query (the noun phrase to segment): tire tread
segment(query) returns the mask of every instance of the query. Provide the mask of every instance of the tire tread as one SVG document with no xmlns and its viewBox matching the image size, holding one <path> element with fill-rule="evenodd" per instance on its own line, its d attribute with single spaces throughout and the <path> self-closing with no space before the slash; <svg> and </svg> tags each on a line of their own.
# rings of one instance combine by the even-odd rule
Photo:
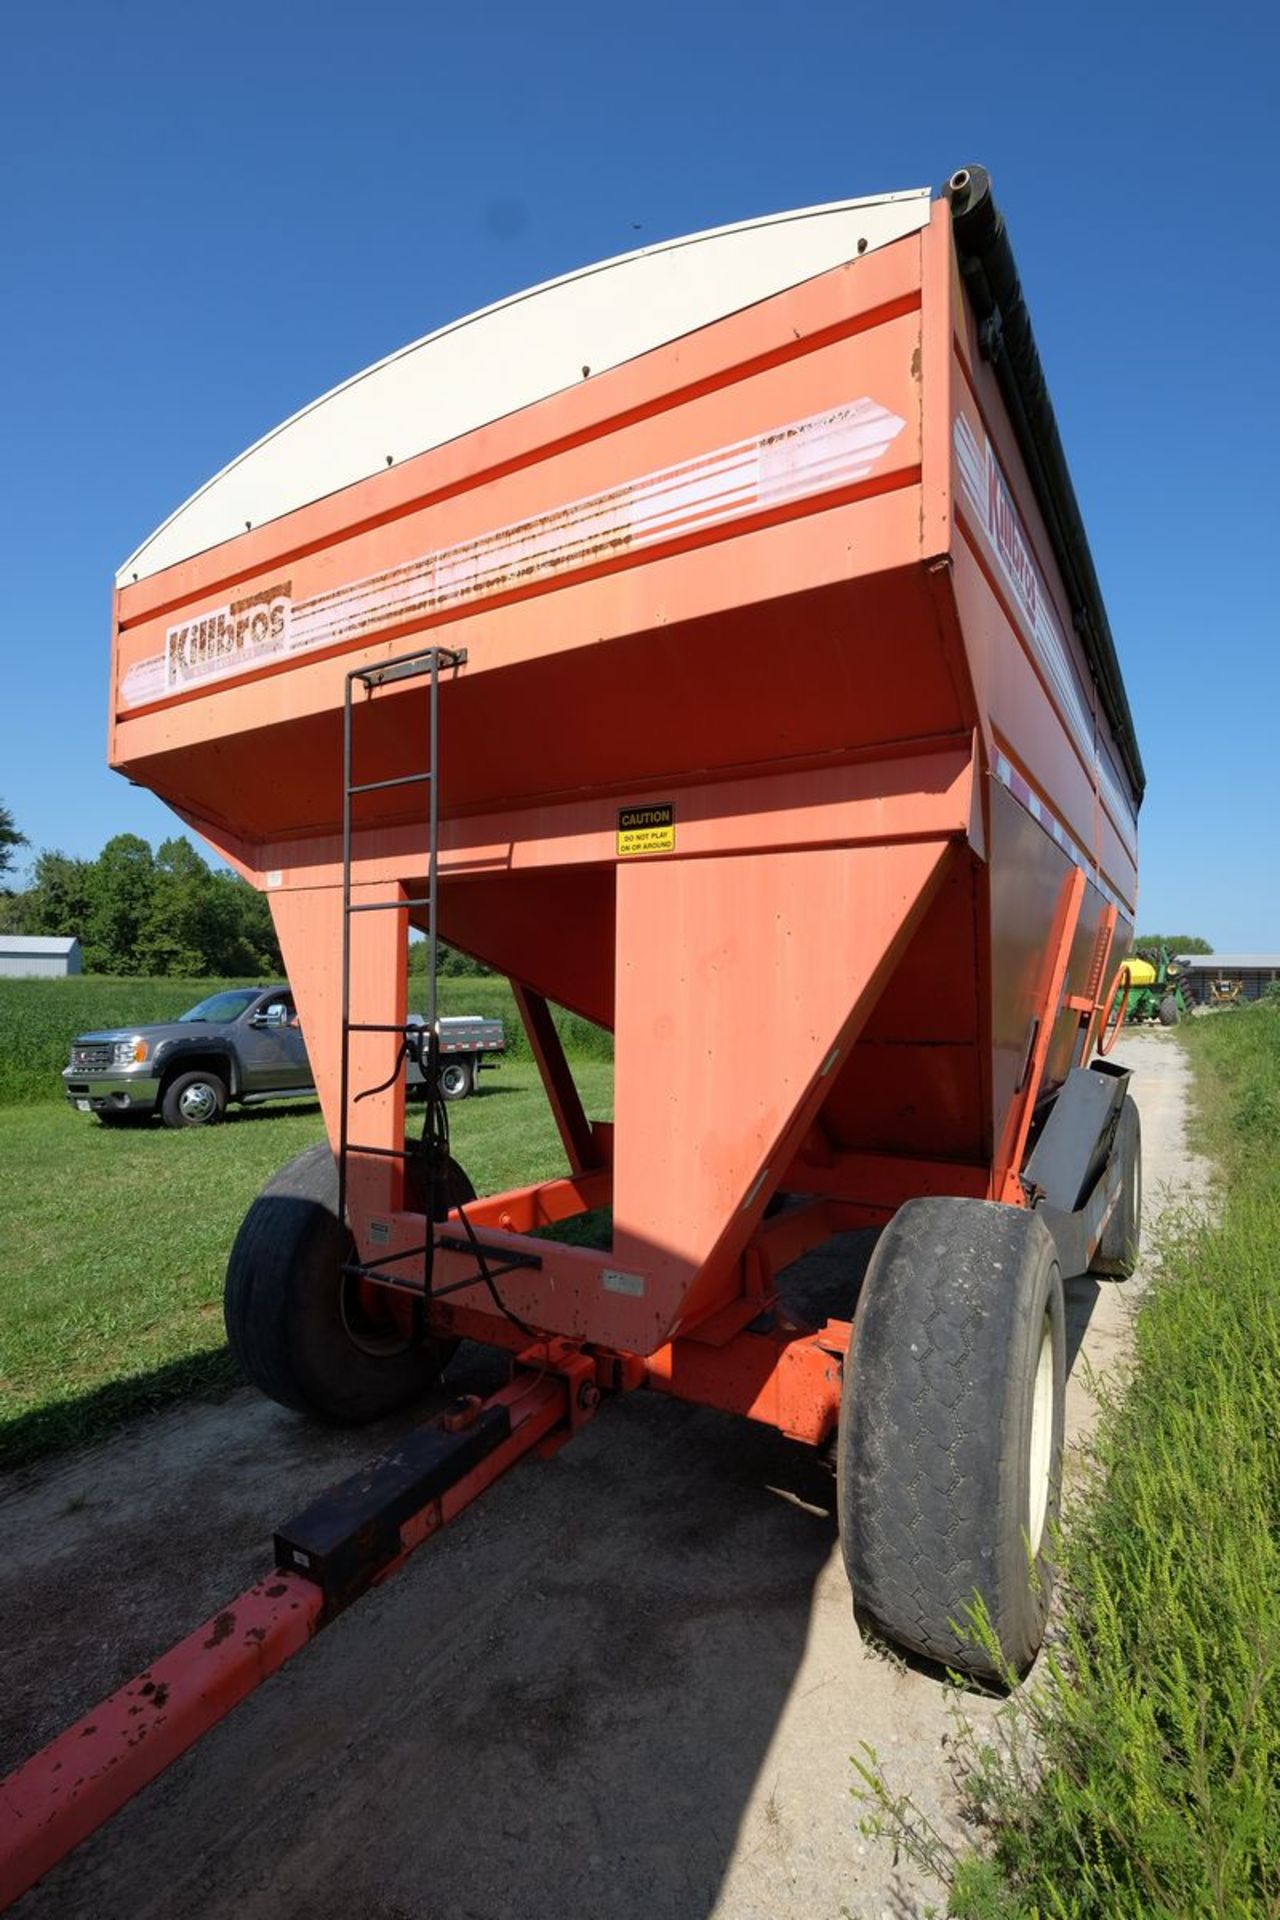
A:
<svg viewBox="0 0 1280 1920">
<path fill-rule="evenodd" d="M 1022 1274 L 1054 1260 L 1052 1241 L 1041 1221 L 1021 1210 L 972 1200 L 924 1199 L 907 1203 L 885 1230 L 868 1271 L 850 1348 L 841 1421 L 839 1508 L 843 1548 L 857 1607 L 883 1634 L 931 1660 L 979 1674 L 993 1672 L 989 1657 L 958 1618 L 977 1591 L 983 1595 L 1002 1647 L 1015 1665 L 1030 1657 L 1024 1601 L 1006 1591 L 992 1564 L 992 1517 L 1002 1498 L 992 1423 L 1001 1417 L 1011 1336 L 1006 1336 Z"/>
</svg>

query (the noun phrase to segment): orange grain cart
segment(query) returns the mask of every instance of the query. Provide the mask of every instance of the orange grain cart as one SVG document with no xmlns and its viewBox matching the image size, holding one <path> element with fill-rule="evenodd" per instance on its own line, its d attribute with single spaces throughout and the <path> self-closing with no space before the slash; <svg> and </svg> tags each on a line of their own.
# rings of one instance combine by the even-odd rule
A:
<svg viewBox="0 0 1280 1920">
<path fill-rule="evenodd" d="M 281 1529 L 279 1592 L 245 1615 L 289 1603 L 313 1629 L 531 1444 L 640 1384 L 749 1416 L 816 1445 L 838 1432 L 840 1522 L 856 1603 L 881 1629 L 919 1652 L 981 1673 L 992 1663 L 962 1621 L 976 1591 L 1015 1670 L 1035 1655 L 1047 1600 L 1045 1543 L 1057 1500 L 1064 1392 L 1063 1277 L 1132 1267 L 1138 1208 L 1136 1115 L 1122 1070 L 1091 1060 L 1114 962 L 1132 933 L 1141 770 L 1119 669 L 1007 240 L 984 173 L 974 167 L 947 186 L 781 216 L 647 250 L 505 301 L 390 358 L 291 419 L 208 484 L 125 564 L 115 599 L 111 764 L 160 796 L 270 899 L 330 1135 L 255 1201 L 230 1259 L 228 1335 L 247 1374 L 284 1403 L 340 1421 L 380 1416 L 427 1385 L 462 1336 L 511 1349 L 517 1365 L 505 1398 L 418 1431 L 416 1465 L 366 1477 Z M 509 976 L 565 1149 L 562 1178 L 473 1199 L 432 1098 L 424 1140 L 406 1148 L 405 1053 L 433 1032 L 407 1021 L 407 930 L 438 936 Z M 804 1324 L 779 1296 L 782 1269 L 844 1228 L 885 1226 L 859 1295 L 855 1272 L 822 1324 Z M 611 1030 L 616 1060 L 612 1124 L 586 1116 L 548 1008 L 554 1002 Z M 24 1787 L 36 1824 L 66 1841 L 123 1796 L 120 1781 L 68 1813 L 45 1772 Z M 596 1209 L 601 1245 L 556 1228 Z M 244 1659 L 274 1665 L 271 1625 Z"/>
</svg>

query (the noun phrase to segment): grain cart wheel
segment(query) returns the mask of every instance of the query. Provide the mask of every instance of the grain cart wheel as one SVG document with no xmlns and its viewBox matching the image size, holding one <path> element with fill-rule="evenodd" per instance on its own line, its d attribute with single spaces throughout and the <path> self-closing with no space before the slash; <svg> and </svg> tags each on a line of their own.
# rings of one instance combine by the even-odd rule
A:
<svg viewBox="0 0 1280 1920">
<path fill-rule="evenodd" d="M 383 1416 L 429 1388 L 456 1349 L 457 1342 L 420 1342 L 406 1336 L 397 1322 L 372 1315 L 358 1283 L 340 1270 L 353 1249 L 352 1235 L 337 1218 L 338 1177 L 336 1162 L 326 1141 L 298 1155 L 267 1183 L 244 1219 L 230 1254 L 224 1291 L 224 1316 L 230 1352 L 249 1381 L 281 1404 L 338 1425 L 359 1425 Z M 464 1200 L 475 1196 L 467 1176 L 452 1162 L 455 1189 Z M 410 1162 L 410 1182 L 422 1192 Z"/>
<path fill-rule="evenodd" d="M 474 1073 L 473 1063 L 469 1057 L 444 1061 L 439 1070 L 438 1083 L 441 1096 L 446 1101 L 461 1100 L 472 1092 Z"/>
<path fill-rule="evenodd" d="M 1172 994 L 1168 994 L 1160 1002 L 1158 1010 L 1158 1018 L 1160 1023 L 1165 1026 L 1173 1026 L 1178 1023 L 1180 1011 L 1176 997 Z"/>
<path fill-rule="evenodd" d="M 1128 1278 L 1135 1269 L 1140 1242 L 1142 1193 L 1141 1140 L 1139 1112 L 1132 1096 L 1126 1096 L 1121 1107 L 1111 1153 L 1112 1163 L 1118 1160 L 1121 1171 L 1121 1189 L 1119 1199 L 1104 1229 L 1092 1263 L 1094 1274 L 1117 1278 Z"/>
<path fill-rule="evenodd" d="M 215 1125 L 222 1117 L 227 1103 L 227 1087 L 222 1078 L 211 1070 L 202 1069 L 177 1075 L 168 1085 L 163 1095 L 161 1109 L 164 1125 L 175 1129 Z"/>
<path fill-rule="evenodd" d="M 970 1631 L 966 1613 L 978 1594 L 985 1603 L 1004 1664 L 1019 1674 L 1031 1664 L 1042 1638 L 1051 1584 L 1046 1548 L 1059 1503 L 1065 1389 L 1063 1288 L 1052 1238 L 1040 1219 L 1021 1209 L 963 1198 L 923 1198 L 905 1203 L 881 1235 L 867 1270 L 846 1365 L 838 1451 L 838 1513 L 845 1562 L 858 1612 L 892 1641 L 969 1674 L 1000 1679 L 999 1664 Z"/>
</svg>

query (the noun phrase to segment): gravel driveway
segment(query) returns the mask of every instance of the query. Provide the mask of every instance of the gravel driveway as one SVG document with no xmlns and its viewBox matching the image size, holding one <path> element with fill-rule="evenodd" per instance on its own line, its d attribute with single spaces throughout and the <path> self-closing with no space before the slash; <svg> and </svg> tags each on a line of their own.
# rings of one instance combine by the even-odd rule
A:
<svg viewBox="0 0 1280 1920">
<path fill-rule="evenodd" d="M 869 1741 L 893 1778 L 945 1827 L 952 1817 L 943 1690 L 935 1677 L 865 1651 L 855 1630 L 836 1535 L 832 1476 L 810 1452 L 745 1423 L 641 1393 L 619 1402 L 552 1459 L 519 1467 L 389 1584 L 342 1618 L 18 1905 L 25 1920 L 535 1920 L 849 1920 L 921 1912 L 921 1888 L 859 1832 L 849 1755 Z M 269 1563 L 272 1524 L 379 1449 L 379 1435 L 320 1435 L 246 1391 L 218 1403 L 180 1407 L 90 1451 L 6 1477 L 0 1497 L 5 1554 L 0 1574 L 0 1765 L 7 1768 L 249 1582 Z M 1140 1033 L 1121 1049 L 1142 1112 L 1149 1223 L 1162 1196 L 1203 1186 L 1182 1145 L 1187 1069 L 1173 1035 Z M 1123 1348 L 1133 1287 L 1083 1281 L 1070 1288 L 1069 1437 L 1078 1438 L 1092 1417 L 1078 1356 L 1105 1370 Z"/>
</svg>

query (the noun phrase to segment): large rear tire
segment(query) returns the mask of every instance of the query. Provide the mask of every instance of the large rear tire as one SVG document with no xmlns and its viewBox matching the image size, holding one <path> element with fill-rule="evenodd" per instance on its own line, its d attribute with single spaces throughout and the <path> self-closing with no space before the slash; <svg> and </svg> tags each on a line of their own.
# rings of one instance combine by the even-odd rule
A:
<svg viewBox="0 0 1280 1920">
<path fill-rule="evenodd" d="M 1052 1238 L 1042 1222 L 1028 1211 L 974 1200 L 925 1198 L 906 1203 L 882 1234 L 867 1270 L 846 1365 L 838 1450 L 838 1510 L 845 1563 L 859 1614 L 887 1638 L 932 1660 L 976 1676 L 1000 1680 L 1027 1671 L 1040 1645 L 1051 1592 L 1050 1538 L 1059 1507 L 1065 1395 L 1065 1333 L 1062 1283 Z M 968 1616 L 981 1599 L 999 1651 L 984 1647 Z"/>
<path fill-rule="evenodd" d="M 1141 1135 L 1138 1109 L 1131 1096 L 1125 1096 L 1118 1119 L 1110 1157 L 1111 1166 L 1118 1161 L 1121 1175 L 1121 1188 L 1118 1201 L 1105 1226 L 1092 1263 L 1092 1273 L 1110 1278 L 1127 1279 L 1135 1270 L 1140 1246 L 1142 1194 Z"/>
<path fill-rule="evenodd" d="M 244 1219 L 230 1254 L 224 1290 L 224 1317 L 230 1351 L 247 1380 L 282 1405 L 336 1425 L 359 1425 L 378 1419 L 427 1391 L 438 1379 L 458 1343 L 414 1340 L 390 1318 L 374 1318 L 363 1299 L 359 1282 L 341 1272 L 353 1249 L 352 1235 L 337 1216 L 338 1169 L 327 1142 L 301 1153 L 266 1184 Z M 465 1201 L 475 1194 L 465 1174 L 452 1162 L 454 1192 Z"/>
</svg>

